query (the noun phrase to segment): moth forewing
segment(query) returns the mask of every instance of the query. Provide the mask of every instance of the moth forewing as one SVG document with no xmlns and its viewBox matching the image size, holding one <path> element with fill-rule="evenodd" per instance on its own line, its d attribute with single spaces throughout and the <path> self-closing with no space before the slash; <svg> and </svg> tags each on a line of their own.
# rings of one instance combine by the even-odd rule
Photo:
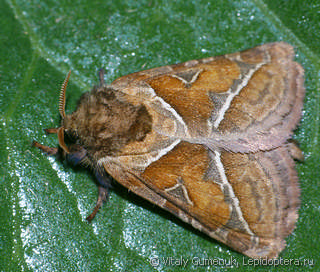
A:
<svg viewBox="0 0 320 272">
<path fill-rule="evenodd" d="M 95 172 L 99 186 L 99 196 L 94 212 L 88 217 L 91 221 L 107 196 L 110 185 L 110 175 L 129 190 L 172 213 L 184 221 L 234 249 L 250 257 L 276 257 L 285 246 L 285 239 L 293 230 L 298 217 L 299 193 L 298 179 L 292 156 L 301 158 L 301 151 L 289 141 L 301 117 L 304 94 L 302 66 L 293 61 L 294 51 L 290 45 L 280 42 L 259 46 L 245 51 L 146 70 L 119 78 L 110 85 L 105 85 L 102 70 L 99 75 L 101 84 L 82 96 L 75 112 L 70 115 L 62 115 L 62 129 L 52 131 L 60 131 L 59 144 L 70 163 L 88 166 Z M 37 143 L 44 151 L 52 150 Z M 60 114 L 64 112 L 60 103 Z"/>
</svg>

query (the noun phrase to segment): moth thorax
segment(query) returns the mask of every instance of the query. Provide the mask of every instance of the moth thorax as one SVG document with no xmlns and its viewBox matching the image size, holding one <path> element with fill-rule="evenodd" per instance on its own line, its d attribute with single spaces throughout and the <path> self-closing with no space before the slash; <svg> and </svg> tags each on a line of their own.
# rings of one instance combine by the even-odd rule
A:
<svg viewBox="0 0 320 272">
<path fill-rule="evenodd" d="M 92 89 L 92 92 L 84 94 L 80 99 L 76 111 L 70 115 L 66 115 L 63 121 L 63 125 L 67 133 L 77 136 L 80 142 L 84 147 L 104 155 L 116 154 L 125 145 L 134 141 L 142 141 L 151 130 L 152 126 L 152 119 L 145 106 L 141 105 L 136 106 L 118 99 L 112 89 L 103 87 Z"/>
</svg>

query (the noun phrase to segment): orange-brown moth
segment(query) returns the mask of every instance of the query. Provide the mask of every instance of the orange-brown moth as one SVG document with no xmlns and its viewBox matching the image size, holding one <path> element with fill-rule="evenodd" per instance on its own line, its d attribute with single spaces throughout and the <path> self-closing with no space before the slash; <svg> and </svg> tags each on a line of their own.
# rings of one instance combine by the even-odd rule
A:
<svg viewBox="0 0 320 272">
<path fill-rule="evenodd" d="M 112 177 L 129 190 L 170 212 L 199 230 L 250 257 L 276 257 L 285 247 L 285 239 L 293 230 L 298 217 L 299 193 L 298 179 L 293 159 L 303 159 L 303 154 L 291 139 L 293 132 L 300 121 L 305 90 L 303 84 L 303 68 L 293 60 L 295 50 L 283 41 L 259 46 L 245 51 L 142 71 L 119 78 L 109 85 L 105 85 L 103 70 L 100 71 L 100 84 L 81 96 L 76 112 L 65 115 L 65 93 L 70 71 L 62 87 L 59 109 L 62 120 L 60 128 L 47 129 L 47 133 L 57 133 L 60 148 L 51 148 L 35 142 L 34 145 L 51 155 L 61 152 L 70 163 L 91 168 L 96 175 L 99 186 L 99 194 L 95 209 L 87 219 L 91 221 L 107 197 Z"/>
</svg>

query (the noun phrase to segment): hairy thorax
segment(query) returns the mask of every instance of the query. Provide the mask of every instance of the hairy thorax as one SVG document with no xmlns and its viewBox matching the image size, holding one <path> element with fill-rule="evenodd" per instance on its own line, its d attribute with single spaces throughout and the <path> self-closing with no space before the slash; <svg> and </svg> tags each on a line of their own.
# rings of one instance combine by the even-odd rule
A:
<svg viewBox="0 0 320 272">
<path fill-rule="evenodd" d="M 150 132 L 152 127 L 152 119 L 146 108 L 142 105 L 136 106 L 120 100 L 116 95 L 114 89 L 103 86 L 94 89 L 90 92 L 83 94 L 78 104 L 76 111 L 71 114 L 66 116 L 63 123 L 68 138 L 74 143 L 84 148 L 93 158 L 98 159 L 104 156 L 116 156 L 123 146 L 133 141 L 141 141 L 145 138 L 146 134 Z"/>
</svg>

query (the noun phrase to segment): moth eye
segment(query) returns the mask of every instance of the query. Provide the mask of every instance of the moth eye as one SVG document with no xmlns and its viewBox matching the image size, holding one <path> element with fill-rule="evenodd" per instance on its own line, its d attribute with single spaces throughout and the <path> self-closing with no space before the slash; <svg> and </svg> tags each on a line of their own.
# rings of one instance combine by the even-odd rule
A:
<svg viewBox="0 0 320 272">
<path fill-rule="evenodd" d="M 67 129 L 69 130 L 65 130 L 65 137 L 67 142 L 70 143 L 75 143 L 77 141 L 78 137 L 78 135 L 76 131 L 74 130 L 73 130 Z"/>
</svg>

